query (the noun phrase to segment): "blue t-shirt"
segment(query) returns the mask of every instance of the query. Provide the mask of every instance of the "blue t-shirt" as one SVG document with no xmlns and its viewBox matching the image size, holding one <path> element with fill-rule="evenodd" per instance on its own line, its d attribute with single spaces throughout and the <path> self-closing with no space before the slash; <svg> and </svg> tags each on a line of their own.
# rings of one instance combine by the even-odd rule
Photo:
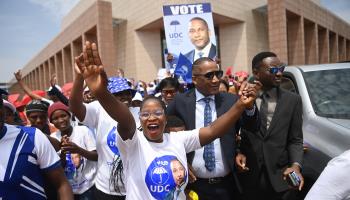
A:
<svg viewBox="0 0 350 200">
<path fill-rule="evenodd" d="M 0 165 L 0 199 L 6 200 L 19 199 L 35 199 L 37 200 L 46 199 L 44 188 L 43 173 L 56 168 L 60 167 L 60 159 L 46 136 L 38 129 L 30 127 L 18 127 L 5 124 L 2 130 L 0 130 L 0 150 L 1 154 Z"/>
</svg>

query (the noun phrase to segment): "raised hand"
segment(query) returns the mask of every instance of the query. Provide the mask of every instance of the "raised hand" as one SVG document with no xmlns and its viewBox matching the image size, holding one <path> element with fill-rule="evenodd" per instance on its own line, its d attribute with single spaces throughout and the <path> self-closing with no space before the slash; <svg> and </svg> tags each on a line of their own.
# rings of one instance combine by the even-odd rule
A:
<svg viewBox="0 0 350 200">
<path fill-rule="evenodd" d="M 22 77 L 21 70 L 18 70 L 18 71 L 14 73 L 14 75 L 17 81 L 21 81 L 22 79 Z"/>
<path fill-rule="evenodd" d="M 50 84 L 52 87 L 56 85 L 57 81 L 57 77 L 56 74 L 54 74 L 51 76 L 50 83 Z"/>
<path fill-rule="evenodd" d="M 95 93 L 107 88 L 107 77 L 102 64 L 98 51 L 97 46 L 95 43 L 91 43 L 87 41 L 84 46 L 83 53 L 75 59 L 76 63 L 76 69 L 75 69 L 77 73 L 82 75 L 92 93 Z"/>
<path fill-rule="evenodd" d="M 245 107 L 249 109 L 253 107 L 256 97 L 257 99 L 257 94 L 260 89 L 261 89 L 262 85 L 259 81 L 254 81 L 254 84 L 249 83 L 247 82 L 243 82 L 238 93 L 240 97 L 240 101 L 242 101 L 245 105 Z"/>
</svg>

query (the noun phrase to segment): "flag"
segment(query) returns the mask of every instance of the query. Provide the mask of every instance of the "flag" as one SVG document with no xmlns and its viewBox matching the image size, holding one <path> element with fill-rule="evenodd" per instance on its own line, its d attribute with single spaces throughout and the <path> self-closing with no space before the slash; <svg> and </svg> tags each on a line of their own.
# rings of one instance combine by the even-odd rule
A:
<svg viewBox="0 0 350 200">
<path fill-rule="evenodd" d="M 182 77 L 183 80 L 188 83 L 192 83 L 192 65 L 191 61 L 188 60 L 184 55 L 180 53 L 178 60 L 178 62 L 175 69 L 174 74 Z"/>
</svg>

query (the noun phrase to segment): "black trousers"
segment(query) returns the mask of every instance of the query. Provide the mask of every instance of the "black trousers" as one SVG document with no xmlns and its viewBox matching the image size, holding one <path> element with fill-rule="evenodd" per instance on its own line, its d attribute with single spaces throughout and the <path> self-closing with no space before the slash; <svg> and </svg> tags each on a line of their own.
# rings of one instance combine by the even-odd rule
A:
<svg viewBox="0 0 350 200">
<path fill-rule="evenodd" d="M 259 178 L 258 182 L 257 187 L 251 188 L 244 188 L 244 192 L 241 198 L 239 199 L 244 200 L 292 200 L 296 199 L 296 197 L 297 191 L 292 190 L 288 190 L 281 192 L 277 192 L 274 190 L 269 178 L 268 173 L 265 167 L 266 166 L 263 166 L 259 174 Z"/>
<path fill-rule="evenodd" d="M 228 175 L 220 181 L 216 183 L 210 183 L 208 179 L 202 179 L 198 178 L 195 182 L 190 184 L 188 188 L 196 192 L 197 193 L 200 200 L 236 200 L 235 195 L 235 191 L 236 191 L 234 182 L 232 176 L 233 175 Z"/>
</svg>

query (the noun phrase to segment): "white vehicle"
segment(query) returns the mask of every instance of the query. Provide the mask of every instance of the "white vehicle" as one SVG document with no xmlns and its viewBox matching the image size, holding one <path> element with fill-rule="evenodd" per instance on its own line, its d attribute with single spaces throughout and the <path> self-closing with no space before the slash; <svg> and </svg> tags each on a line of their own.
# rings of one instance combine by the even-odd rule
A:
<svg viewBox="0 0 350 200">
<path fill-rule="evenodd" d="M 305 148 L 303 168 L 303 173 L 305 177 L 306 191 L 307 192 L 324 168 L 330 159 L 342 153 L 350 148 L 350 63 L 338 63 L 331 64 L 296 66 L 291 66 L 286 68 L 283 74 L 284 78 L 281 87 L 299 94 L 302 98 L 303 110 L 303 131 Z"/>
</svg>

